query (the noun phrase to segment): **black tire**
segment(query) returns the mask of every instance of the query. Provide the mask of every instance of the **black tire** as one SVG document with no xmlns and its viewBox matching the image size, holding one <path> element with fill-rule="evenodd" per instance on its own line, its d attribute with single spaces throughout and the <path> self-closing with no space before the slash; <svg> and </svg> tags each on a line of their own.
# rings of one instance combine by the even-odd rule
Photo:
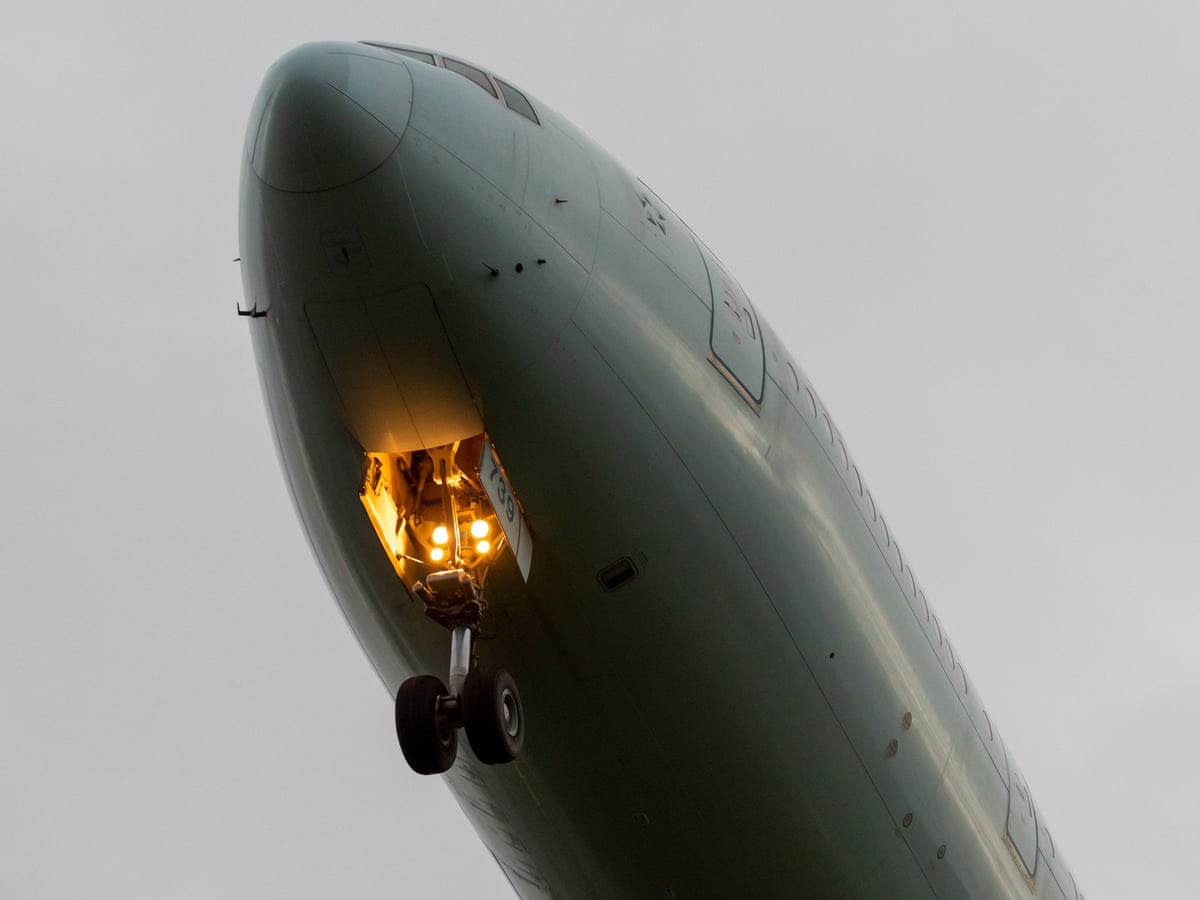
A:
<svg viewBox="0 0 1200 900">
<path fill-rule="evenodd" d="M 515 681 L 506 669 L 480 667 L 470 672 L 465 681 L 462 698 L 464 726 L 471 749 L 480 762 L 491 765 L 508 763 L 515 759 L 522 748 L 525 731 L 523 709 Z"/>
<path fill-rule="evenodd" d="M 395 703 L 396 730 L 402 752 L 410 767 L 419 774 L 438 774 L 446 772 L 453 764 L 457 755 L 458 744 L 457 731 L 447 725 L 438 712 L 438 699 L 449 692 L 437 676 L 421 675 L 406 680 L 399 688 Z"/>
</svg>

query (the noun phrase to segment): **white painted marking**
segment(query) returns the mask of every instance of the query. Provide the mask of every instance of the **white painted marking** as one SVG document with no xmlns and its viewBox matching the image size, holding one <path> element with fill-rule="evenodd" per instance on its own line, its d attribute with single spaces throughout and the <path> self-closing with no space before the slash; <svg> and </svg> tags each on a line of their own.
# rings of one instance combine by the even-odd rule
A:
<svg viewBox="0 0 1200 900">
<path fill-rule="evenodd" d="M 516 500 L 511 484 L 496 457 L 489 441 L 485 440 L 480 462 L 480 475 L 489 499 L 523 578 L 527 581 L 532 559 L 532 540 L 530 530 Z"/>
</svg>

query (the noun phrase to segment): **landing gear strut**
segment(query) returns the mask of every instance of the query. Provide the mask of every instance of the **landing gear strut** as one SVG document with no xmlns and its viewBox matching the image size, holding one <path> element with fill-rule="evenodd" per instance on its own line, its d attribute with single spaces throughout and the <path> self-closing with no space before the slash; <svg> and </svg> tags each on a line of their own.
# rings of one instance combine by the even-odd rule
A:
<svg viewBox="0 0 1200 900">
<path fill-rule="evenodd" d="M 480 592 L 471 576 L 461 569 L 435 573 L 413 586 L 413 592 L 425 605 L 426 615 L 451 630 L 449 689 L 434 675 L 419 675 L 405 681 L 400 687 L 395 700 L 396 731 L 403 754 L 412 769 L 422 775 L 446 772 L 456 760 L 458 745 L 457 728 L 464 728 L 472 750 L 479 761 L 489 765 L 511 762 L 520 752 L 524 736 L 524 715 L 515 681 L 503 667 L 480 667 L 471 654 L 484 605 Z"/>
</svg>

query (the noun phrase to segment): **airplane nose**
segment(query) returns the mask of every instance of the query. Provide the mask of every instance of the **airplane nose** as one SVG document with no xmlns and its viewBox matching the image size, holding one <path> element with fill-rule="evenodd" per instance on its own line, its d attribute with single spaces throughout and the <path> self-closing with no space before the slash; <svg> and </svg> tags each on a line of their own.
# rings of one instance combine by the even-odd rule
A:
<svg viewBox="0 0 1200 900">
<path fill-rule="evenodd" d="M 394 151 L 408 123 L 412 102 L 412 80 L 404 64 L 392 55 L 360 45 L 345 43 L 314 43 L 301 46 L 284 55 L 269 70 L 260 89 L 251 117 L 248 138 L 250 161 L 257 176 L 268 185 L 284 191 L 306 193 L 331 189 L 352 182 L 374 170 Z"/>
</svg>

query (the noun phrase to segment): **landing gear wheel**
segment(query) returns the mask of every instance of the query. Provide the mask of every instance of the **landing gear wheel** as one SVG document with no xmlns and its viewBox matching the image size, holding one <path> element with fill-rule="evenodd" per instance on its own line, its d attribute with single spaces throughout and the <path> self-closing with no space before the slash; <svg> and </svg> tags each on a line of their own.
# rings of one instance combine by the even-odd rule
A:
<svg viewBox="0 0 1200 900">
<path fill-rule="evenodd" d="M 420 675 L 407 680 L 400 686 L 395 703 L 396 731 L 403 754 L 410 767 L 419 774 L 439 774 L 448 770 L 456 759 L 458 744 L 457 732 L 439 712 L 439 699 L 448 693 L 446 687 L 435 675 Z"/>
<path fill-rule="evenodd" d="M 464 726 L 471 749 L 480 762 L 490 765 L 502 764 L 513 761 L 521 750 L 524 736 L 524 716 L 519 694 L 514 679 L 504 668 L 480 668 L 470 671 L 465 680 L 462 697 Z"/>
</svg>

